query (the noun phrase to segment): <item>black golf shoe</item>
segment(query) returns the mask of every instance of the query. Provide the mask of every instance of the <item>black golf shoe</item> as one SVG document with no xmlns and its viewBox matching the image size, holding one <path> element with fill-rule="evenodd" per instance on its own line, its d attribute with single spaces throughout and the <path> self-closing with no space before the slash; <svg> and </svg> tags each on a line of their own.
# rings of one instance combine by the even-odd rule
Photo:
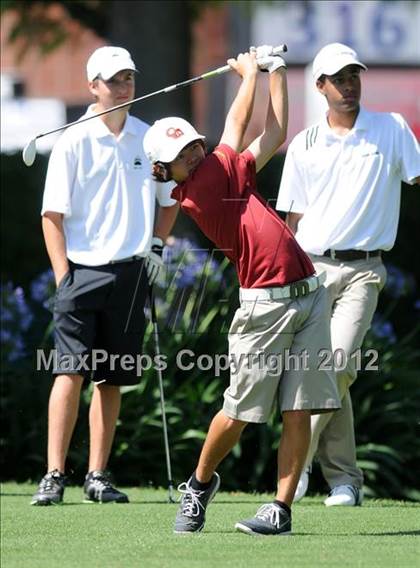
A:
<svg viewBox="0 0 420 568">
<path fill-rule="evenodd" d="M 204 528 L 206 509 L 208 504 L 214 497 L 220 485 L 220 478 L 216 471 L 213 475 L 210 486 L 204 490 L 198 490 L 191 487 L 191 478 L 178 486 L 178 491 L 183 494 L 178 512 L 177 512 L 174 529 L 174 532 L 178 534 L 187 533 L 199 532 Z"/>
<path fill-rule="evenodd" d="M 39 485 L 38 490 L 34 495 L 31 502 L 31 505 L 40 506 L 47 506 L 62 503 L 64 490 L 67 480 L 66 476 L 56 469 L 46 474 L 42 479 Z"/>
<path fill-rule="evenodd" d="M 247 534 L 264 536 L 275 535 L 289 535 L 291 532 L 291 515 L 281 507 L 274 503 L 270 503 L 264 505 L 259 508 L 255 516 L 249 519 L 236 523 L 235 528 L 239 531 Z"/>
<path fill-rule="evenodd" d="M 87 474 L 84 485 L 85 503 L 128 503 L 129 501 L 128 496 L 118 490 L 112 485 L 109 472 L 98 470 L 92 471 Z"/>
</svg>

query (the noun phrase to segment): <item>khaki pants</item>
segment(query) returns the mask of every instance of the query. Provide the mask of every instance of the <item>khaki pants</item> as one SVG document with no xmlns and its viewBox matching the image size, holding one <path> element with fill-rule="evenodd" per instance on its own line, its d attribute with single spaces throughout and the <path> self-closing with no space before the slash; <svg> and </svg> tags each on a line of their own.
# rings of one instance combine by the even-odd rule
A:
<svg viewBox="0 0 420 568">
<path fill-rule="evenodd" d="M 312 259 L 317 272 L 326 271 L 327 275 L 325 286 L 328 292 L 331 315 L 331 332 L 332 352 L 342 348 L 347 356 L 348 365 L 344 370 L 337 372 L 338 389 L 341 397 L 342 408 L 334 413 L 312 416 L 311 423 L 311 442 L 306 463 L 306 468 L 311 464 L 315 454 L 317 454 L 323 474 L 331 488 L 343 484 L 351 484 L 361 489 L 363 482 L 363 475 L 356 463 L 356 451 L 352 405 L 349 389 L 357 376 L 356 359 L 349 356 L 361 347 L 365 336 L 370 327 L 377 304 L 378 296 L 386 281 L 386 270 L 380 258 L 365 260 L 346 262 L 313 255 Z"/>
</svg>

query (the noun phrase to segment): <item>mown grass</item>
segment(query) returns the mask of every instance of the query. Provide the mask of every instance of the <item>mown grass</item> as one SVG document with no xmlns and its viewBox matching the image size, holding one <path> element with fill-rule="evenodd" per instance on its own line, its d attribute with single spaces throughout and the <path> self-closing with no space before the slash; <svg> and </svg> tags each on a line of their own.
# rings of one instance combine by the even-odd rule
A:
<svg viewBox="0 0 420 568">
<path fill-rule="evenodd" d="M 236 521 L 253 515 L 260 504 L 269 500 L 271 496 L 220 492 L 208 510 L 206 527 L 201 534 L 187 535 L 173 535 L 172 528 L 177 505 L 166 503 L 167 491 L 133 488 L 127 489 L 131 503 L 127 505 L 88 505 L 81 502 L 82 488 L 70 487 L 66 489 L 64 505 L 51 507 L 29 507 L 29 501 L 35 489 L 35 485 L 6 483 L 2 485 L 1 509 L 2 523 L 2 568 L 47 568 L 51 567 L 104 568 L 254 568 L 282 566 L 301 567 L 385 567 L 412 568 L 420 566 L 420 504 L 383 500 L 372 500 L 357 508 L 325 508 L 321 498 L 307 498 L 293 508 L 293 535 L 289 537 L 251 537 L 234 531 Z"/>
</svg>

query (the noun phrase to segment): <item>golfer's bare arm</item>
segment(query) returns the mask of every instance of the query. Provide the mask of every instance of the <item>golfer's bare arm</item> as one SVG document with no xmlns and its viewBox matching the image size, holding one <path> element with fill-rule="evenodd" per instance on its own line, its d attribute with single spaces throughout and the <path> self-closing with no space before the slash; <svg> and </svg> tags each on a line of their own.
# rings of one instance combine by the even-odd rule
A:
<svg viewBox="0 0 420 568">
<path fill-rule="evenodd" d="M 269 160 L 280 146 L 286 140 L 288 121 L 288 95 L 287 90 L 286 69 L 281 67 L 269 75 L 270 87 L 270 97 L 268 105 L 264 130 L 261 135 L 250 144 L 248 148 L 254 156 L 256 161 L 256 171 L 258 172 Z"/>
<path fill-rule="evenodd" d="M 175 222 L 179 209 L 179 205 L 177 202 L 175 205 L 168 207 L 159 207 L 157 218 L 154 230 L 154 235 L 161 238 L 165 242 L 169 235 Z"/>
<path fill-rule="evenodd" d="M 228 63 L 242 78 L 242 83 L 226 117 L 224 130 L 221 138 L 219 144 L 226 144 L 236 151 L 240 151 L 242 148 L 243 138 L 249 122 L 253 109 L 258 69 L 256 61 L 255 54 L 240 54 L 237 59 L 229 59 Z"/>
<path fill-rule="evenodd" d="M 56 285 L 58 286 L 62 278 L 69 271 L 69 266 L 66 251 L 66 244 L 63 226 L 63 216 L 61 213 L 53 212 L 45 212 L 42 218 L 42 226 L 46 247 L 55 277 Z"/>
<path fill-rule="evenodd" d="M 286 223 L 294 234 L 296 234 L 299 222 L 303 216 L 303 214 L 289 212 L 286 216 Z"/>
</svg>

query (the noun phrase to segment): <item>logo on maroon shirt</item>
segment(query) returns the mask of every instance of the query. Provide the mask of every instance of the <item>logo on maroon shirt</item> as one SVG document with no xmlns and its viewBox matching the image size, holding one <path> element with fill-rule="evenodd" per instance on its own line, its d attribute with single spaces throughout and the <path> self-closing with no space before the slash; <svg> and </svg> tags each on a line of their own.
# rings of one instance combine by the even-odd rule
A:
<svg viewBox="0 0 420 568">
<path fill-rule="evenodd" d="M 183 131 L 179 128 L 175 128 L 171 127 L 167 129 L 166 134 L 169 137 L 175 138 L 175 139 L 180 137 L 180 136 L 184 135 Z"/>
</svg>

